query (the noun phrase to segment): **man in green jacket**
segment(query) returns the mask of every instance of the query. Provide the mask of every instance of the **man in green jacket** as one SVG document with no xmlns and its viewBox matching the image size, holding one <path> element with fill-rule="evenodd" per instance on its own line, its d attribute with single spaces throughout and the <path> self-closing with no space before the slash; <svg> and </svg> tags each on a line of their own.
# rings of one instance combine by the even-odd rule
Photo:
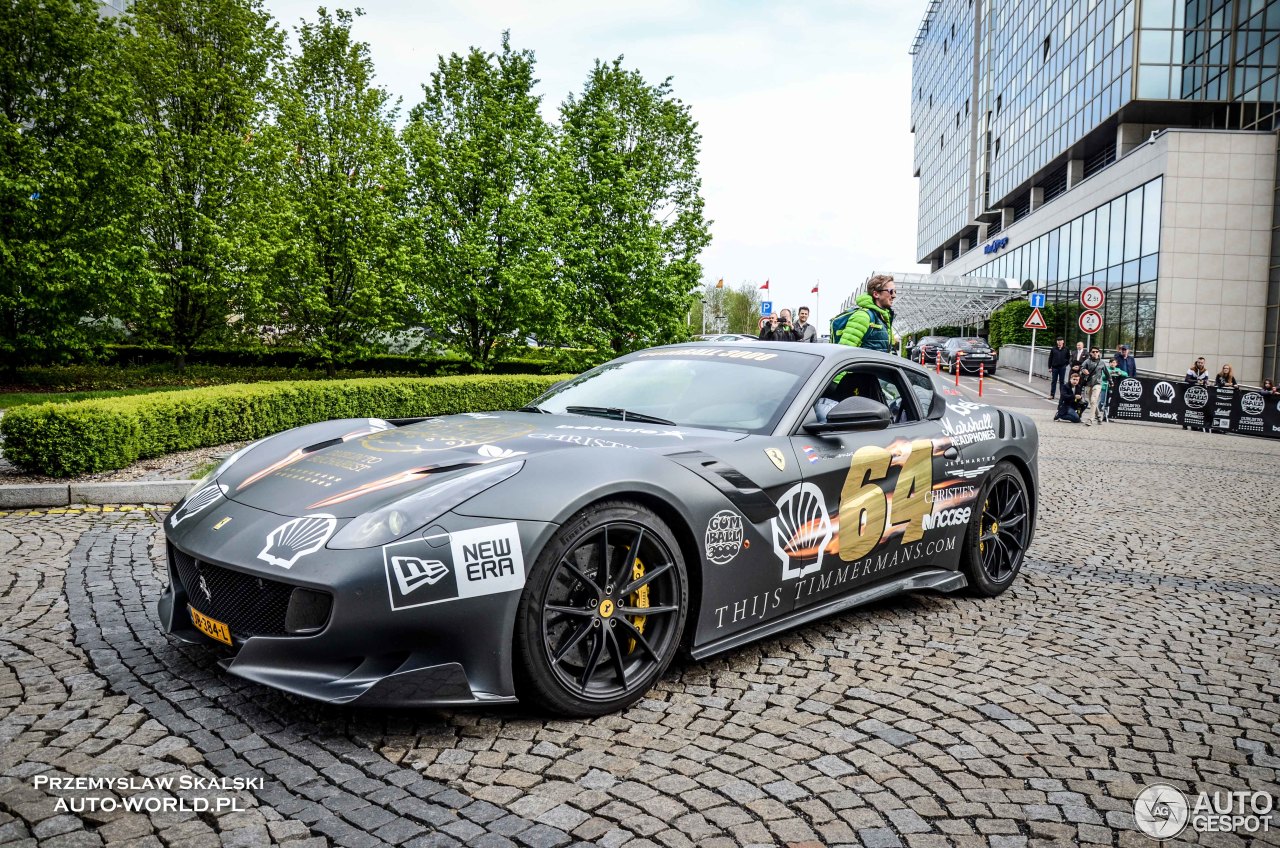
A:
<svg viewBox="0 0 1280 848">
<path fill-rule="evenodd" d="M 892 276 L 884 275 L 875 275 L 866 283 L 866 293 L 858 295 L 856 300 L 857 308 L 849 318 L 839 336 L 838 343 L 858 347 L 885 352 L 895 349 L 899 340 L 891 328 L 894 315 L 892 305 L 896 296 L 896 285 Z"/>
</svg>

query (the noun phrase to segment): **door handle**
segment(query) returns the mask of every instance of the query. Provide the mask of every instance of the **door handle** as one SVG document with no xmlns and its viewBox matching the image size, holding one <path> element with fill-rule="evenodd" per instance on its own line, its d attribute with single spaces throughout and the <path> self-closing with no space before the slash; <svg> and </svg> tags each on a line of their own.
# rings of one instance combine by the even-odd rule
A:
<svg viewBox="0 0 1280 848">
<path fill-rule="evenodd" d="M 944 458 L 949 460 L 956 459 L 959 455 L 959 450 L 953 446 L 946 449 L 943 454 Z"/>
</svg>

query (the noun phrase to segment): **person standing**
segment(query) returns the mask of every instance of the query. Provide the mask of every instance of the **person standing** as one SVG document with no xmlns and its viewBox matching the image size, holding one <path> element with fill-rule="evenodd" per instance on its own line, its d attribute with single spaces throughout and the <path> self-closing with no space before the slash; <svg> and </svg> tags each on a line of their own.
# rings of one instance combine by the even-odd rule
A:
<svg viewBox="0 0 1280 848">
<path fill-rule="evenodd" d="M 1225 363 L 1214 381 L 1216 387 L 1230 386 L 1235 387 L 1237 383 L 1232 367 L 1229 363 Z"/>
<path fill-rule="evenodd" d="M 1116 357 L 1116 363 L 1126 376 L 1131 378 L 1136 377 L 1136 361 L 1127 344 L 1120 344 Z"/>
<path fill-rule="evenodd" d="M 776 316 L 768 316 L 762 319 L 759 340 L 766 341 L 776 341 L 793 342 L 798 340 L 798 336 L 792 323 L 790 309 L 783 308 Z"/>
<path fill-rule="evenodd" d="M 1083 367 L 1088 360 L 1089 355 L 1085 348 L 1084 342 L 1078 341 L 1074 352 L 1073 352 L 1070 364 L 1079 367 Z"/>
<path fill-rule="evenodd" d="M 1190 385 L 1207 386 L 1209 378 L 1207 372 L 1205 357 L 1199 357 L 1194 361 L 1192 365 L 1188 370 L 1184 378 L 1184 383 Z M 1208 427 L 1190 427 L 1186 424 L 1182 424 L 1183 430 L 1192 429 L 1207 432 Z"/>
<path fill-rule="evenodd" d="M 797 319 L 794 328 L 798 336 L 797 341 L 809 343 L 816 343 L 817 339 L 816 328 L 808 322 L 810 313 L 807 306 L 801 306 L 797 311 Z"/>
<path fill-rule="evenodd" d="M 1051 374 L 1050 399 L 1054 399 L 1057 389 L 1066 390 L 1067 370 L 1070 364 L 1071 358 L 1070 352 L 1065 348 L 1065 339 L 1059 336 L 1056 340 L 1054 347 L 1050 349 L 1048 359 L 1048 366 Z"/>
<path fill-rule="evenodd" d="M 1085 426 L 1090 426 L 1095 421 L 1101 423 L 1099 405 L 1102 389 L 1102 382 L 1105 378 L 1106 366 L 1101 360 L 1101 348 L 1093 347 L 1090 352 L 1090 358 L 1081 367 L 1081 382 L 1086 388 L 1088 395 L 1088 408 L 1082 416 Z"/>
<path fill-rule="evenodd" d="M 875 274 L 866 284 L 866 291 L 855 299 L 857 307 L 849 316 L 839 335 L 839 344 L 886 352 L 896 348 L 898 340 L 892 329 L 894 314 L 892 305 L 896 297 L 896 285 L 892 276 Z"/>
</svg>

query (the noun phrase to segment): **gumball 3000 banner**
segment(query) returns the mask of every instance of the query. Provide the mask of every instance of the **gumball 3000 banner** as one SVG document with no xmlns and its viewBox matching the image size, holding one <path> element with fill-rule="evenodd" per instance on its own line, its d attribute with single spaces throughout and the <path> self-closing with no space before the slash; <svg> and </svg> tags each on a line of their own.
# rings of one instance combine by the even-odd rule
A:
<svg viewBox="0 0 1280 848">
<path fill-rule="evenodd" d="M 1199 428 L 1208 427 L 1241 435 L 1280 438 L 1280 396 L 1266 394 L 1246 388 L 1204 386 L 1146 377 L 1114 379 L 1109 396 L 1109 415 L 1114 420 L 1134 420 L 1183 425 Z"/>
</svg>

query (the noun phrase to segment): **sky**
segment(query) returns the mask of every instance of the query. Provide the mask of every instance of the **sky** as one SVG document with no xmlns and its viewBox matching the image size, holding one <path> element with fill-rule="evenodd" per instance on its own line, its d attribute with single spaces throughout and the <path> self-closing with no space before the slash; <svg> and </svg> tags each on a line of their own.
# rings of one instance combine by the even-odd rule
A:
<svg viewBox="0 0 1280 848">
<path fill-rule="evenodd" d="M 512 49 L 534 51 L 544 116 L 553 122 L 567 93 L 580 92 L 595 61 L 624 56 L 624 68 L 638 70 L 651 85 L 671 76 L 674 95 L 689 106 L 702 136 L 700 173 L 713 242 L 700 256 L 706 282 L 723 278 L 728 286 L 769 281 L 774 307 L 818 306 L 820 327 L 844 299 L 874 271 L 926 271 L 915 263 L 917 194 L 909 119 L 911 65 L 908 51 L 926 3 L 873 0 L 804 0 L 790 3 L 761 0 L 525 0 L 361 0 L 365 15 L 355 20 L 353 35 L 369 44 L 379 84 L 401 100 L 402 115 L 418 103 L 441 54 L 499 50 L 502 31 L 510 30 Z M 287 31 L 315 14 L 316 0 L 265 0 L 265 7 Z M 356 6 L 329 1 L 329 9 Z"/>
</svg>

